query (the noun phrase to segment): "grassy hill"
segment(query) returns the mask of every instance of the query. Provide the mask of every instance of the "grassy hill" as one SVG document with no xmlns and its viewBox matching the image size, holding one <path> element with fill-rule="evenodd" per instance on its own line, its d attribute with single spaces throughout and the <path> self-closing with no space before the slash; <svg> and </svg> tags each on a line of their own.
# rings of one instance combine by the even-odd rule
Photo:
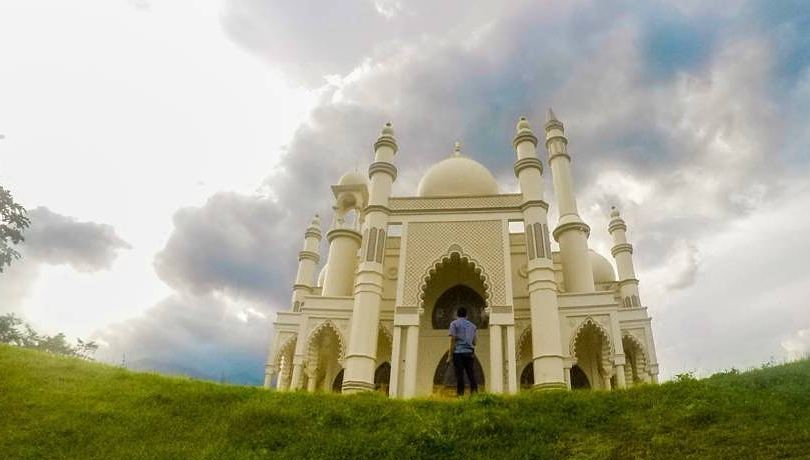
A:
<svg viewBox="0 0 810 460">
<path fill-rule="evenodd" d="M 554 392 L 505 397 L 485 395 L 463 401 L 392 401 L 378 395 L 342 396 L 268 392 L 257 388 L 224 385 L 142 373 L 0 345 L 0 457 L 6 459 L 29 458 L 113 459 L 122 458 L 228 459 L 234 458 L 679 458 L 810 458 L 810 360 L 738 374 L 728 373 L 701 380 L 689 380 L 614 392 Z"/>
</svg>

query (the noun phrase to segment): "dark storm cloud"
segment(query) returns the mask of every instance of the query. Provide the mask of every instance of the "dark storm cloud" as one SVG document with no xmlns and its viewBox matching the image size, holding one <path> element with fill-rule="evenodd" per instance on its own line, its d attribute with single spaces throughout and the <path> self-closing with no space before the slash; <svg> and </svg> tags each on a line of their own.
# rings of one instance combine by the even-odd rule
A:
<svg viewBox="0 0 810 460">
<path fill-rule="evenodd" d="M 473 7 L 467 2 L 456 0 L 437 2 L 420 1 L 402 2 L 395 0 L 354 0 L 335 2 L 311 0 L 295 1 L 227 0 L 222 15 L 222 25 L 233 39 L 275 66 L 281 65 L 286 73 L 294 77 L 296 82 L 318 87 L 323 83 L 325 75 L 345 75 L 366 58 L 376 58 L 396 50 L 403 42 L 418 42 L 421 36 L 434 34 L 447 38 L 464 36 L 472 29 L 485 25 L 497 14 L 502 14 L 521 2 L 496 2 L 480 4 Z"/>
<path fill-rule="evenodd" d="M 347 169 L 365 170 L 372 157 L 371 146 L 384 122 L 393 120 L 399 142 L 397 195 L 413 194 L 423 171 L 450 152 L 454 140 L 462 141 L 466 153 L 490 167 L 506 188 L 514 187 L 512 138 L 517 117 L 527 115 L 540 138 L 546 108 L 553 105 L 568 129 L 581 213 L 592 226 L 591 244 L 604 249 L 610 245 L 606 229 L 609 205 L 619 204 L 628 223 L 644 291 L 662 322 L 670 321 L 672 334 L 661 334 L 673 349 L 669 356 L 695 353 L 704 346 L 684 339 L 690 328 L 671 325 L 685 317 L 666 313 L 703 275 L 700 248 L 708 236 L 722 233 L 757 210 L 785 197 L 782 185 L 791 160 L 807 150 L 806 111 L 798 108 L 810 101 L 807 65 L 784 60 L 807 48 L 795 33 L 798 15 L 758 15 L 756 5 L 746 2 L 732 12 L 708 10 L 700 5 L 635 2 L 562 2 L 526 5 L 516 2 L 490 10 L 441 3 L 426 13 L 436 3 L 352 2 L 345 4 L 228 0 L 222 24 L 235 40 L 289 75 L 316 86 L 325 74 L 340 74 L 318 90 L 319 98 L 307 121 L 299 127 L 263 186 L 269 198 L 219 193 L 202 207 L 182 209 L 175 217 L 175 230 L 155 264 L 161 278 L 181 292 L 204 296 L 218 294 L 261 301 L 272 310 L 286 307 L 303 230 L 314 212 L 321 212 L 326 230 L 332 198 L 329 188 Z M 148 314 L 161 316 L 173 309 L 201 308 L 192 302 L 173 302 Z M 785 67 L 805 78 L 782 79 Z M 715 306 L 720 311 L 737 312 L 737 304 Z M 187 313 L 177 312 L 167 324 L 180 322 Z"/>
<path fill-rule="evenodd" d="M 289 294 L 296 261 L 295 252 L 302 241 L 307 219 L 302 220 L 297 231 L 285 232 L 295 226 L 290 223 L 290 210 L 269 198 L 257 195 L 249 196 L 228 192 L 222 192 L 211 196 L 203 206 L 183 208 L 177 211 L 174 217 L 174 230 L 164 248 L 155 258 L 155 268 L 160 278 L 178 291 L 199 295 L 219 292 L 239 297 L 278 303 Z"/>
<path fill-rule="evenodd" d="M 175 294 L 162 300 L 138 318 L 111 325 L 93 335 L 93 339 L 102 341 L 104 346 L 99 350 L 98 358 L 106 361 L 120 363 L 125 360 L 127 368 L 139 370 L 152 370 L 214 380 L 224 379 L 230 382 L 260 384 L 263 375 L 262 366 L 266 353 L 268 341 L 268 324 L 265 316 L 242 305 L 236 307 L 226 299 L 212 295 L 197 296 L 184 294 Z"/>
<path fill-rule="evenodd" d="M 25 241 L 21 248 L 25 257 L 40 263 L 55 265 L 66 264 L 79 271 L 90 272 L 109 268 L 117 256 L 117 252 L 123 249 L 129 249 L 130 245 L 118 236 L 112 226 L 93 222 L 82 222 L 73 217 L 55 213 L 45 207 L 38 207 L 28 212 L 31 222 L 30 228 L 25 232 Z"/>
</svg>

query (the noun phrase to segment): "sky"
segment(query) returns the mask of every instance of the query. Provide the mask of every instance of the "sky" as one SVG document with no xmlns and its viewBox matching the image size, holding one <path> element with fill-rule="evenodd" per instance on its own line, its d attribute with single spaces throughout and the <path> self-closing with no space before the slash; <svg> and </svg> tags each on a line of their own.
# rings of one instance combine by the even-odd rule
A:
<svg viewBox="0 0 810 460">
<path fill-rule="evenodd" d="M 810 354 L 810 243 L 810 32 L 810 5 L 800 1 L 727 1 L 721 6 L 694 1 L 519 1 L 487 2 L 256 0 L 13 0 L 0 3 L 0 181 L 29 212 L 32 222 L 20 259 L 0 276 L 0 313 L 15 312 L 40 331 L 98 340 L 97 359 L 127 366 L 259 384 L 275 313 L 287 309 L 303 231 L 314 214 L 330 215 L 330 186 L 346 170 L 364 170 L 372 160 L 371 146 L 384 122 L 393 121 L 400 147 L 395 195 L 414 195 L 420 176 L 461 141 L 467 154 L 490 168 L 504 191 L 516 191 L 511 143 L 517 118 L 526 115 L 539 133 L 548 106 L 566 125 L 581 215 L 592 228 L 590 246 L 609 257 L 608 209 L 617 204 L 628 224 L 644 304 L 649 306 L 663 378 L 689 371 L 702 375 Z M 552 222 L 556 219 L 554 194 L 547 182 Z"/>
</svg>

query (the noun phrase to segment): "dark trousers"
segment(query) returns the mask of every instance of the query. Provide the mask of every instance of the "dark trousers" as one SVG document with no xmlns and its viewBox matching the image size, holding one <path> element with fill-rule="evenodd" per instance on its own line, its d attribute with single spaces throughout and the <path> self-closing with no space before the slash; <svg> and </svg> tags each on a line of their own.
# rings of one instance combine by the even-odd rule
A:
<svg viewBox="0 0 810 460">
<path fill-rule="evenodd" d="M 470 383 L 470 393 L 476 393 L 478 389 L 474 374 L 474 363 L 475 359 L 473 353 L 453 353 L 453 362 L 457 384 L 457 393 L 459 396 L 463 395 L 465 386 L 464 381 L 464 373 L 466 373 Z"/>
</svg>

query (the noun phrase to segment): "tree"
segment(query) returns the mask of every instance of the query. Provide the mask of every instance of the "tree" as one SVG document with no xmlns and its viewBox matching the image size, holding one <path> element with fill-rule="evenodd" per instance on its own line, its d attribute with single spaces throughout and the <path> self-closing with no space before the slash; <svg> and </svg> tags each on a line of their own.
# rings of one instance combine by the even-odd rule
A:
<svg viewBox="0 0 810 460">
<path fill-rule="evenodd" d="M 23 324 L 22 320 L 11 313 L 1 316 L 0 316 L 0 343 L 4 343 L 13 345 L 22 346 L 24 334 L 17 328 Z"/>
<path fill-rule="evenodd" d="M 24 207 L 14 202 L 13 198 L 10 192 L 0 185 L 0 272 L 2 272 L 4 267 L 10 265 L 13 260 L 20 258 L 20 254 L 11 247 L 23 241 L 22 231 L 30 226 L 30 221 L 26 214 L 26 211 Z"/>
<path fill-rule="evenodd" d="M 29 348 L 56 354 L 79 357 L 88 360 L 93 360 L 93 355 L 99 347 L 94 341 L 86 341 L 77 338 L 77 344 L 74 346 L 69 343 L 62 332 L 52 336 L 41 335 L 34 330 L 29 324 L 24 322 L 12 313 L 4 315 L 0 316 L 0 343 L 4 343 L 25 348 Z"/>
</svg>

